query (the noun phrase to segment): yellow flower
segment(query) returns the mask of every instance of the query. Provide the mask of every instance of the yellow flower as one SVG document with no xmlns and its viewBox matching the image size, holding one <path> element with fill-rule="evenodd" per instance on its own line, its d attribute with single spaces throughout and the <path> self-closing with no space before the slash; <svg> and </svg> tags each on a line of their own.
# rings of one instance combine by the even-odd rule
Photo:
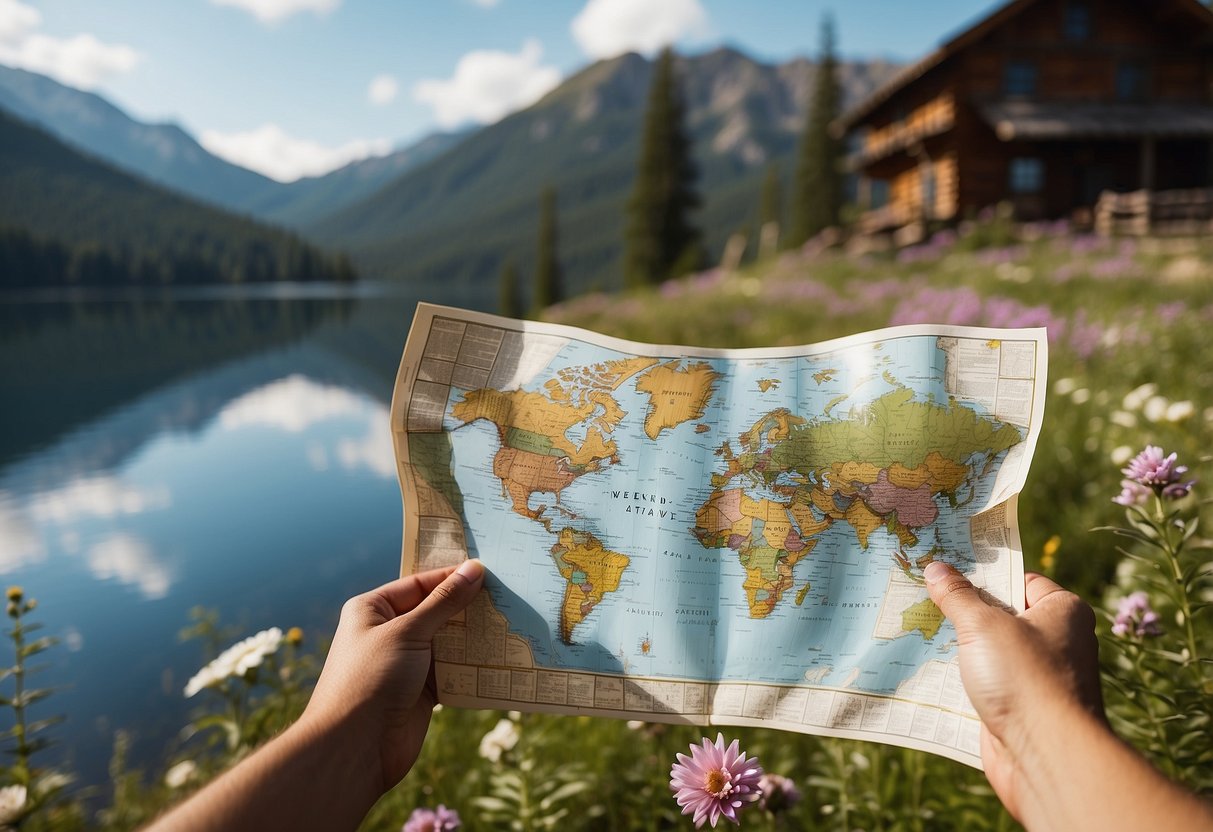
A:
<svg viewBox="0 0 1213 832">
<path fill-rule="evenodd" d="M 1055 556 L 1060 547 L 1061 539 L 1059 535 L 1053 535 L 1047 540 L 1042 548 L 1041 566 L 1043 570 L 1050 571 L 1054 568 L 1055 562 Z"/>
<path fill-rule="evenodd" d="M 284 641 L 291 645 L 297 645 L 301 643 L 303 639 L 303 630 L 297 626 L 289 628 L 285 635 Z"/>
<path fill-rule="evenodd" d="M 23 596 L 23 590 L 21 586 L 15 585 L 7 587 L 6 596 L 9 601 L 16 602 L 20 602 Z"/>
</svg>

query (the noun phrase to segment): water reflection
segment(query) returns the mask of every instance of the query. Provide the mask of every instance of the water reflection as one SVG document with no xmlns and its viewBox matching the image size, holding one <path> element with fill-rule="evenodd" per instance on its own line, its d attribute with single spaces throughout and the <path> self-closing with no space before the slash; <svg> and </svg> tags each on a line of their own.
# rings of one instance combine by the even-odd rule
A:
<svg viewBox="0 0 1213 832">
<path fill-rule="evenodd" d="M 414 304 L 410 298 L 376 298 L 372 300 L 326 299 L 48 304 L 0 304 L 0 379 L 8 404 L 0 437 L 0 572 L 5 582 L 23 584 L 41 603 L 37 616 L 64 644 L 47 655 L 52 664 L 40 682 L 61 688 L 35 718 L 63 712 L 69 719 L 57 732 L 59 759 L 80 773 L 82 784 L 103 784 L 115 729 L 134 731 L 133 763 L 158 763 L 171 753 L 188 709 L 180 689 L 203 660 L 196 647 L 176 641 L 192 605 L 210 607 L 245 631 L 298 624 L 316 639 L 328 636 L 344 598 L 393 577 L 399 558 L 400 510 L 386 404 Z"/>
</svg>

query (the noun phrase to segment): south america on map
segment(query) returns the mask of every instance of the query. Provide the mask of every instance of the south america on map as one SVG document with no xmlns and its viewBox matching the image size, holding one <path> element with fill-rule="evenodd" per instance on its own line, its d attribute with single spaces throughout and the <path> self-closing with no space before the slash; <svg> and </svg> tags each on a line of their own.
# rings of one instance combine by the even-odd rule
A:
<svg viewBox="0 0 1213 832">
<path fill-rule="evenodd" d="M 954 632 L 925 593 L 922 570 L 935 559 L 950 563 L 1005 604 L 1022 609 L 1023 571 L 1015 510 L 1043 414 L 1046 340 L 1043 331 L 917 326 L 864 333 L 815 346 L 727 351 L 624 342 L 595 333 L 422 304 L 418 309 L 393 394 L 392 425 L 405 506 L 403 573 L 480 557 L 489 573 L 481 598 L 435 642 L 440 700 L 453 704 L 713 724 L 754 724 L 820 734 L 861 737 L 930 750 L 978 766 L 978 723 L 959 683 Z"/>
</svg>

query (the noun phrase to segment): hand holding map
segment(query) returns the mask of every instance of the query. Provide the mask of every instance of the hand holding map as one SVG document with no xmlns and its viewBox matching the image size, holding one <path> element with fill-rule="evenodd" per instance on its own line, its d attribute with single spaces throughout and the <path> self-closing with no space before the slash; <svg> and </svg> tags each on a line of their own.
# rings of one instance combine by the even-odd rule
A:
<svg viewBox="0 0 1213 832">
<path fill-rule="evenodd" d="M 450 704 L 701 724 L 740 724 L 882 741 L 932 751 L 978 766 L 978 721 L 959 682 L 954 633 L 926 593 L 922 570 L 936 559 L 951 564 L 1004 604 L 1023 609 L 1023 571 L 1015 509 L 1044 411 L 1045 331 L 917 326 L 883 330 L 807 347 L 719 350 L 631 343 L 568 327 L 517 321 L 423 304 L 418 309 L 393 393 L 392 426 L 405 505 L 404 574 L 479 557 L 487 568 L 486 591 L 434 640 L 439 700 Z"/>
</svg>

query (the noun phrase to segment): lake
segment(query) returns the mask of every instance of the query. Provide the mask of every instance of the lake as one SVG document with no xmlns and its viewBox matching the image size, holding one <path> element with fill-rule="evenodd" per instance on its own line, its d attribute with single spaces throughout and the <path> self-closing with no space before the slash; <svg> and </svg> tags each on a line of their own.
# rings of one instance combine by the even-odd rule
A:
<svg viewBox="0 0 1213 832">
<path fill-rule="evenodd" d="M 192 606 L 211 608 L 244 636 L 270 626 L 301 626 L 312 645 L 331 636 L 343 599 L 393 578 L 398 569 L 402 514 L 387 416 L 392 383 L 418 296 L 368 283 L 357 287 L 278 286 L 247 290 L 184 290 L 153 296 L 94 294 L 0 298 L 0 384 L 4 392 L 0 436 L 0 581 L 20 585 L 40 603 L 33 616 L 62 642 L 40 658 L 47 666 L 32 682 L 58 688 L 50 699 L 32 708 L 32 719 L 65 713 L 67 721 L 51 731 L 58 744 L 41 762 L 60 761 L 78 773 L 81 785 L 105 785 L 115 730 L 132 732 L 132 763 L 160 769 L 196 701 L 184 699 L 181 688 L 204 662 L 200 645 L 178 639 Z"/>
</svg>

